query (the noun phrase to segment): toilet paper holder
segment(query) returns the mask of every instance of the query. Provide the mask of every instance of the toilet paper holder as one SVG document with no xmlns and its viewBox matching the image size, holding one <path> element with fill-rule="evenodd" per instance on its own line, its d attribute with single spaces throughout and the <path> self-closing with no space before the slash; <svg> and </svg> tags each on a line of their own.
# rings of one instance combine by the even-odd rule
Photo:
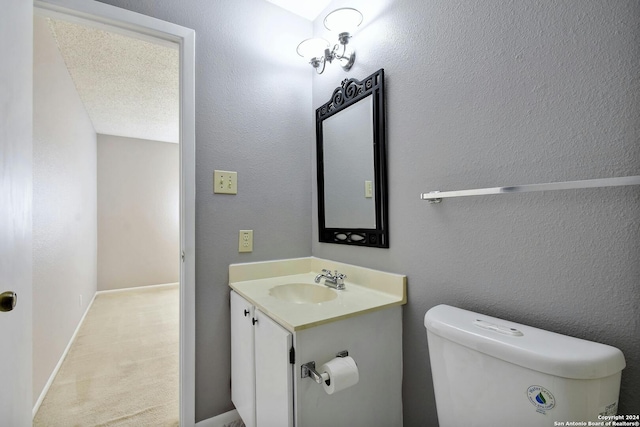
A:
<svg viewBox="0 0 640 427">
<path fill-rule="evenodd" d="M 315 361 L 311 361 L 301 365 L 301 377 L 304 378 L 310 377 L 312 379 L 317 383 L 321 385 L 324 380 L 329 385 L 330 378 L 327 373 L 318 373 L 315 368 Z M 347 350 L 337 352 L 336 357 L 347 357 L 349 354 Z"/>
</svg>

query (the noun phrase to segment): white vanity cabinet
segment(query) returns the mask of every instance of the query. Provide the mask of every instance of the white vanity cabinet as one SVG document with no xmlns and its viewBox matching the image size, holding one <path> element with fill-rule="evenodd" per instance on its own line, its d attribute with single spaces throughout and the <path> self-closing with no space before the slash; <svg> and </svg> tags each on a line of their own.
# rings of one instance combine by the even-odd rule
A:
<svg viewBox="0 0 640 427">
<path fill-rule="evenodd" d="M 406 303 L 406 276 L 311 257 L 294 259 L 229 265 L 229 284 L 231 290 L 232 400 L 247 427 L 325 427 L 329 426 L 374 427 L 402 427 L 402 305 Z M 317 370 L 346 351 L 357 365 L 358 381 L 337 393 L 325 388 L 345 383 L 344 373 L 334 376 L 330 383 L 317 382 L 304 374 L 313 363 Z M 323 269 L 342 272 L 349 278 L 344 290 L 334 290 L 317 282 L 316 278 Z"/>
<path fill-rule="evenodd" d="M 247 427 L 325 427 L 329 425 L 342 426 L 382 427 L 402 425 L 401 385 L 402 381 L 402 340 L 401 307 L 397 306 L 291 332 L 287 330 L 234 291 L 231 291 L 231 316 L 232 400 Z M 321 386 L 309 378 L 301 378 L 301 366 L 313 360 L 318 368 L 344 350 L 348 351 L 357 363 L 360 375 L 358 385 L 329 396 Z"/>
<path fill-rule="evenodd" d="M 293 427 L 293 364 L 291 364 L 292 334 L 232 290 L 231 295 L 231 350 L 232 400 L 247 427 Z"/>
</svg>

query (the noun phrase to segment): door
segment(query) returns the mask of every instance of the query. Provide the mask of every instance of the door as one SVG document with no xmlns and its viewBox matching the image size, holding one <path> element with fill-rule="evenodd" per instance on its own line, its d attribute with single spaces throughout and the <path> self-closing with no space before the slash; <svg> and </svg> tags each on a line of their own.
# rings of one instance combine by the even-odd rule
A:
<svg viewBox="0 0 640 427">
<path fill-rule="evenodd" d="M 2 383 L 0 390 L 0 417 L 2 425 L 21 427 L 31 425 L 31 264 L 31 207 L 32 97 L 32 30 L 33 10 L 30 1 L 12 0 L 3 4 L 0 16 L 0 57 L 5 59 L 0 62 L 0 293 L 13 290 L 18 296 L 16 307 L 10 311 L 0 311 L 0 331 L 2 335 L 0 349 L 0 376 Z"/>
<path fill-rule="evenodd" d="M 235 292 L 231 290 L 231 356 L 232 400 L 240 416 L 247 427 L 256 427 L 255 413 L 255 381 L 254 348 L 254 307 Z"/>
<path fill-rule="evenodd" d="M 256 413 L 257 427 L 293 427 L 293 365 L 290 360 L 290 351 L 292 347 L 292 334 L 256 308 L 255 313 L 256 320 L 255 329 Z"/>
</svg>

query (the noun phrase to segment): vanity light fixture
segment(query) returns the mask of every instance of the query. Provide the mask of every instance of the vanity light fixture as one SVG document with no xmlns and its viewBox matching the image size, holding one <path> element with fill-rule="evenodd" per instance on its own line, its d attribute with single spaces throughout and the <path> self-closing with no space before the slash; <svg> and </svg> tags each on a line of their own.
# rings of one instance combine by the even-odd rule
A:
<svg viewBox="0 0 640 427">
<path fill-rule="evenodd" d="M 338 33 L 338 41 L 330 51 L 330 44 L 327 40 L 320 38 L 312 38 L 302 41 L 297 48 L 297 53 L 309 61 L 309 62 L 319 75 L 323 73 L 327 62 L 331 63 L 336 59 L 345 71 L 349 70 L 355 62 L 355 51 L 346 49 L 351 37 L 350 33 L 352 32 L 362 23 L 363 17 L 362 13 L 353 8 L 341 8 L 333 11 L 326 16 L 324 20 L 324 26 L 330 31 Z"/>
</svg>

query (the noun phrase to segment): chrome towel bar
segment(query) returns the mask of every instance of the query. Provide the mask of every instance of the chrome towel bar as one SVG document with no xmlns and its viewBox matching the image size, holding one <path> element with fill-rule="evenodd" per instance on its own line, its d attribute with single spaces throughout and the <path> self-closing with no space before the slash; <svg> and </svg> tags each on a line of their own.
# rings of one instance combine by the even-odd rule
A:
<svg viewBox="0 0 640 427">
<path fill-rule="evenodd" d="M 497 187 L 443 192 L 435 191 L 421 194 L 420 198 L 431 203 L 440 203 L 443 198 L 499 194 L 559 190 L 590 188 L 620 186 L 640 185 L 640 176 L 628 176 L 626 177 L 620 177 L 558 182 L 521 185 L 502 187 Z"/>
</svg>

